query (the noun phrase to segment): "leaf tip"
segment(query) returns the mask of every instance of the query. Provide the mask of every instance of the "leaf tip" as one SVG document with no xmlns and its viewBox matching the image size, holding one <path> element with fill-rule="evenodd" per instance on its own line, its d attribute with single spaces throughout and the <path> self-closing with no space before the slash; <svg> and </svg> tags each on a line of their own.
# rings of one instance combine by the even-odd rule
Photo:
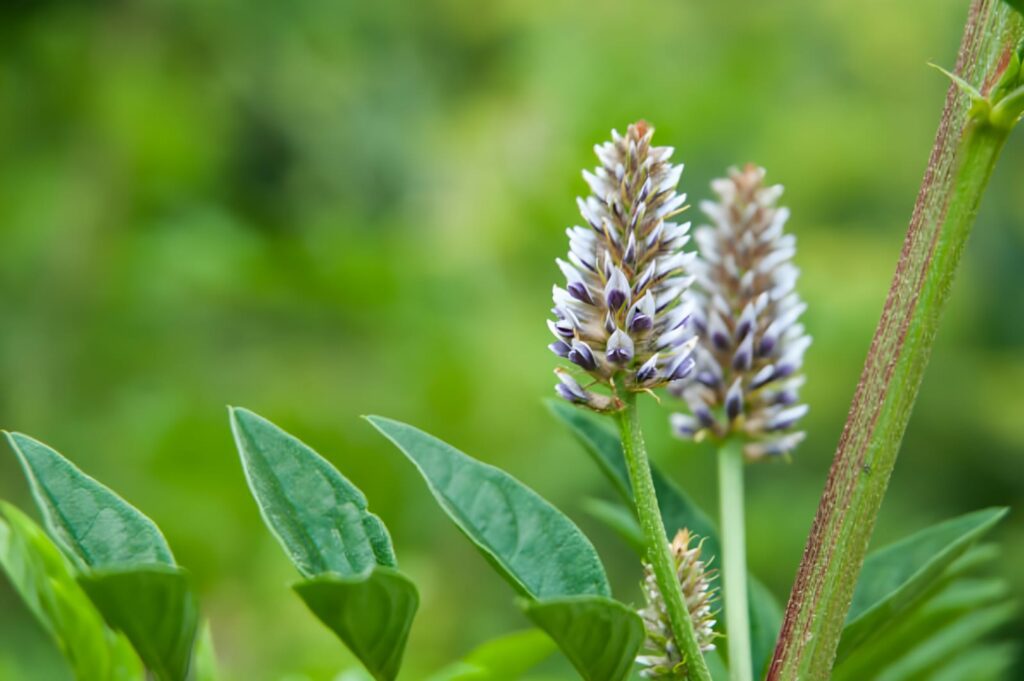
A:
<svg viewBox="0 0 1024 681">
<path fill-rule="evenodd" d="M 246 408 L 232 405 L 228 405 L 228 411 L 233 433 L 237 440 L 239 436 L 239 430 L 244 425 L 254 423 L 264 423 L 273 425 L 269 420 Z"/>
<path fill-rule="evenodd" d="M 388 425 L 401 425 L 399 422 L 389 418 L 378 415 L 371 414 L 369 415 L 362 415 L 361 418 L 367 422 L 380 433 L 388 437 Z"/>
</svg>

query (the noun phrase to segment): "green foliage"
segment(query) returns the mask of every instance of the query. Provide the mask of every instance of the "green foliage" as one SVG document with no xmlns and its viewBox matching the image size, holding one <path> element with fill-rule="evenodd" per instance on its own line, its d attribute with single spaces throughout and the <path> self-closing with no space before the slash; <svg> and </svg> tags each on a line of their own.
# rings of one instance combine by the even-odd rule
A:
<svg viewBox="0 0 1024 681">
<path fill-rule="evenodd" d="M 610 681 L 623 678 L 631 666 L 643 638 L 643 626 L 638 614 L 612 599 L 604 569 L 592 545 L 571 520 L 522 483 L 501 470 L 478 461 L 413 426 L 371 415 L 368 421 L 403 452 L 419 470 L 441 507 L 495 568 L 524 597 L 523 606 L 528 616 L 551 636 L 585 679 L 592 681 Z M 593 656 L 601 648 L 599 659 Z"/>
<path fill-rule="evenodd" d="M 79 577 L 80 584 L 111 626 L 125 633 L 156 679 L 183 680 L 187 678 L 198 624 L 198 605 L 187 573 L 176 567 L 156 564 L 122 568 L 106 568 L 87 571 Z"/>
<path fill-rule="evenodd" d="M 299 571 L 308 578 L 330 572 L 342 575 L 361 575 L 378 565 L 395 567 L 396 561 L 390 538 L 384 525 L 378 517 L 368 511 L 366 497 L 328 462 L 306 445 L 267 420 L 245 409 L 230 408 L 232 428 L 247 480 L 268 528 L 278 539 Z"/>
<path fill-rule="evenodd" d="M 889 681 L 922 678 L 999 678 L 1008 666 L 1004 645 L 983 640 L 1016 613 L 1016 603 L 1008 598 L 1008 589 L 1003 580 L 971 576 L 999 555 L 993 546 L 974 544 L 1006 515 L 1006 509 L 985 509 L 939 523 L 868 556 L 842 641 L 834 674 L 835 681 L 854 681 L 868 676 Z M 950 676 L 962 667 L 961 655 L 979 651 L 992 652 L 991 659 L 966 676 Z"/>
<path fill-rule="evenodd" d="M 631 505 L 632 497 L 628 473 L 620 440 L 617 434 L 594 416 L 566 403 L 549 400 L 548 407 L 557 419 L 567 426 L 619 493 L 624 502 Z M 679 529 L 687 528 L 696 533 L 705 541 L 704 548 L 707 556 L 720 556 L 720 544 L 716 524 L 674 482 L 652 465 L 651 472 L 664 524 L 670 537 Z M 752 576 L 748 584 L 751 630 L 751 640 L 753 669 L 758 673 L 765 668 L 774 648 L 782 617 L 781 607 L 770 591 Z M 599 512 L 621 535 L 629 531 L 620 514 L 614 515 L 606 508 Z M 630 541 L 631 545 L 642 555 L 642 546 Z"/>
<path fill-rule="evenodd" d="M 748 590 L 752 665 L 755 677 L 760 678 L 766 670 L 774 649 L 774 645 L 779 632 L 783 616 L 783 612 L 779 602 L 763 583 L 750 575 L 747 586 Z"/>
<path fill-rule="evenodd" d="M 837 681 L 854 681 L 867 678 L 895 681 L 942 677 L 960 679 L 1004 678 L 1010 661 L 998 652 L 1005 649 L 1006 645 L 985 641 L 1016 612 L 1016 603 L 1007 600 L 1008 592 L 1006 585 L 999 580 L 960 579 L 947 584 L 912 610 L 886 625 L 884 635 L 874 637 L 837 665 L 833 677 Z M 970 672 L 963 672 L 962 658 L 973 653 L 982 653 L 981 657 L 992 657 Z"/>
<path fill-rule="evenodd" d="M 462 531 L 518 592 L 535 599 L 587 594 L 609 596 L 611 592 L 603 566 L 592 544 L 571 520 L 533 491 L 504 471 L 476 460 L 422 431 L 406 424 L 372 415 L 368 421 L 402 451 L 421 473 L 439 504 Z"/>
<path fill-rule="evenodd" d="M 339 465 L 395 533 L 402 567 L 435 576 L 452 563 L 441 547 L 459 541 L 424 499 L 378 435 L 350 425 L 359 413 L 381 413 L 417 424 L 517 475 L 574 515 L 580 497 L 601 496 L 604 486 L 536 406 L 552 387 L 544 310 L 576 195 L 588 190 L 578 171 L 594 163 L 591 145 L 642 115 L 658 127 L 656 138 L 678 148 L 695 228 L 709 179 L 731 163 L 760 162 L 785 186 L 799 240 L 800 289 L 809 299 L 808 440 L 789 465 L 751 471 L 748 538 L 755 574 L 785 597 L 887 285 L 947 84 L 923 67 L 928 59 L 952 67 L 966 0 L 747 3 L 717 2 L 336 2 L 85 2 L 24 0 L 0 3 L 0 234 L 0 301 L 0 426 L 39 435 L 154 518 L 219 615 L 213 623 L 230 679 L 333 678 L 336 640 L 315 636 L 286 591 L 267 595 L 282 573 L 235 460 L 225 452 L 224 404 L 245 405 L 285 425 Z M 878 533 L 909 533 L 921 515 L 950 517 L 994 499 L 1024 498 L 1024 313 L 1021 138 L 993 179 L 935 350 Z M 459 594 L 485 594 L 493 576 L 484 562 L 470 560 L 455 580 L 436 581 L 416 616 L 423 622 L 461 622 L 463 627 L 415 627 L 402 675 L 412 681 L 465 652 L 472 631 L 510 631 L 527 625 L 516 608 L 468 608 Z M 0 678 L 35 679 L 56 655 L 0 577 Z M 715 468 L 669 439 L 666 401 L 647 410 L 647 442 L 670 473 L 710 512 Z M 592 536 L 618 595 L 635 586 L 633 553 Z M 1008 557 L 1000 566 L 1024 595 L 1024 572 L 1013 567 L 1024 553 L 1024 521 L 999 529 Z M 14 457 L 0 451 L 0 497 L 29 509 Z M 622 55 L 648 55 L 641 67 Z"/>
<path fill-rule="evenodd" d="M 249 486 L 269 530 L 275 535 L 297 569 L 307 578 L 294 586 L 297 593 L 316 616 L 337 635 L 378 681 L 392 681 L 397 675 L 419 599 L 414 584 L 397 570 L 393 545 L 383 522 L 368 510 L 366 497 L 319 454 L 269 421 L 243 408 L 230 408 L 232 428 Z"/>
<path fill-rule="evenodd" d="M 978 511 L 934 525 L 892 545 L 873 553 L 866 559 L 850 608 L 837 656 L 841 661 L 868 637 L 876 635 L 912 606 L 940 578 L 942 574 L 982 536 L 1006 515 L 1007 509 L 996 508 Z"/>
<path fill-rule="evenodd" d="M 15 589 L 43 627 L 54 640 L 79 681 L 141 681 L 144 677 L 142 666 L 125 637 L 112 631 L 105 625 L 103 617 L 76 581 L 72 566 L 40 528 L 26 516 L 10 505 L 0 502 L 0 563 Z"/>
<path fill-rule="evenodd" d="M 209 622 L 204 622 L 202 626 L 196 643 L 193 662 L 194 681 L 218 681 L 219 675 L 215 649 Z"/>
<path fill-rule="evenodd" d="M 551 655 L 555 648 L 550 637 L 536 628 L 509 634 L 487 641 L 474 649 L 460 660 L 448 666 L 429 677 L 428 681 L 518 681 L 532 668 Z"/>
<path fill-rule="evenodd" d="M 397 676 L 411 627 L 419 602 L 418 592 L 410 580 L 392 567 L 376 566 L 363 576 L 348 576 L 326 573 L 301 582 L 293 587 L 312 612 L 342 640 L 378 681 L 389 681 Z"/>
<path fill-rule="evenodd" d="M 644 626 L 639 617 L 625 605 L 606 598 L 593 596 L 575 596 L 523 602 L 523 608 L 529 618 L 556 641 L 585 680 L 608 680 L 625 678 L 633 665 L 636 654 L 645 637 Z"/>
<path fill-rule="evenodd" d="M 56 451 L 41 442 L 20 433 L 7 433 L 7 439 L 20 461 L 48 529 L 56 540 L 76 559 L 92 568 L 156 563 L 174 566 L 174 559 L 164 537 L 152 521 L 105 486 L 84 473 Z"/>
<path fill-rule="evenodd" d="M 187 574 L 176 565 L 166 541 L 155 523 L 108 488 L 84 473 L 55 450 L 25 435 L 11 432 L 7 437 L 21 464 L 50 533 L 82 567 L 79 580 L 90 598 L 109 624 L 125 634 L 151 672 L 161 681 L 183 681 L 188 674 L 192 649 L 198 625 L 198 607 Z"/>
<path fill-rule="evenodd" d="M 596 498 L 590 498 L 583 501 L 583 506 L 588 513 L 611 529 L 639 555 L 643 555 L 645 548 L 643 532 L 636 518 L 635 511 L 620 503 L 616 503 Z"/>
<path fill-rule="evenodd" d="M 608 479 L 625 502 L 632 503 L 632 493 L 628 471 L 619 436 L 601 420 L 591 414 L 562 401 L 548 400 L 547 405 L 556 418 L 567 426 Z M 711 518 L 702 510 L 676 485 L 652 465 L 652 476 L 666 531 L 671 539 L 679 529 L 686 528 L 704 539 L 707 552 L 711 555 L 721 555 L 717 529 Z"/>
</svg>

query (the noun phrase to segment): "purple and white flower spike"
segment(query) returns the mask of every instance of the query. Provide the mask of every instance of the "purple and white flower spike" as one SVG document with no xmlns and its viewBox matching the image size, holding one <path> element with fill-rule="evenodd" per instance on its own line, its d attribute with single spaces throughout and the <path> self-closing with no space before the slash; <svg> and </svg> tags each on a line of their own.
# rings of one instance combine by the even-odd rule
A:
<svg viewBox="0 0 1024 681">
<path fill-rule="evenodd" d="M 689 224 L 671 221 L 685 209 L 685 195 L 676 192 L 683 166 L 670 164 L 671 148 L 650 146 L 654 128 L 642 121 L 629 126 L 625 136 L 613 131 L 611 141 L 594 147 L 601 166 L 583 174 L 593 193 L 578 203 L 585 225 L 568 228 L 570 247 L 567 259 L 556 261 L 567 282 L 564 288 L 555 286 L 553 292 L 555 320 L 547 322 L 556 340 L 548 348 L 591 376 L 590 385 L 601 384 L 611 389 L 612 396 L 592 392 L 575 380 L 570 384 L 562 370 L 557 391 L 564 398 L 600 411 L 615 411 L 621 406 L 613 394 L 621 390 L 636 392 L 654 389 L 688 376 L 693 368 L 694 337 L 688 326 L 690 313 L 681 296 L 694 280 L 689 270 L 696 254 L 682 251 L 689 240 Z"/>
<path fill-rule="evenodd" d="M 764 185 L 765 169 L 749 165 L 711 183 L 719 200 L 702 203 L 701 208 L 714 224 L 698 228 L 694 234 L 700 257 L 691 267 L 697 281 L 686 296 L 693 306 L 694 327 L 699 336 L 694 380 L 674 382 L 669 390 L 686 401 L 691 415 L 675 415 L 672 420 L 674 432 L 683 439 L 697 439 L 710 435 L 722 438 L 737 432 L 746 435 L 746 457 L 754 459 L 788 454 L 803 438 L 803 433 L 790 432 L 807 411 L 806 405 L 796 404 L 803 377 L 799 375 L 804 353 L 812 341 L 798 321 L 806 307 L 794 289 L 799 272 L 792 262 L 796 249 L 795 237 L 783 232 L 790 211 L 777 205 L 783 187 Z"/>
</svg>

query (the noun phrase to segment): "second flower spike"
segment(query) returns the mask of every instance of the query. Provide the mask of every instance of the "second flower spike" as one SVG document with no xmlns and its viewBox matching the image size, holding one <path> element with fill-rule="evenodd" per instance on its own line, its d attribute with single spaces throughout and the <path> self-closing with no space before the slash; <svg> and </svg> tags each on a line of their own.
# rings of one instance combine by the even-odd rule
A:
<svg viewBox="0 0 1024 681">
<path fill-rule="evenodd" d="M 688 330 L 689 310 L 680 297 L 694 279 L 688 271 L 695 254 L 682 251 L 689 239 L 689 224 L 672 221 L 685 209 L 686 196 L 676 192 L 683 166 L 670 163 L 672 148 L 651 146 L 653 129 L 644 121 L 630 125 L 625 136 L 613 131 L 611 141 L 595 147 L 601 166 L 583 174 L 591 189 L 591 196 L 577 200 L 585 225 L 568 228 L 570 247 L 567 259 L 557 261 L 566 279 L 565 287 L 554 286 L 554 319 L 548 322 L 555 339 L 549 349 L 591 376 L 594 382 L 610 387 L 612 395 L 595 393 L 561 370 L 557 392 L 564 398 L 601 411 L 616 411 L 620 406 L 615 394 L 618 390 L 639 391 L 652 389 L 689 376 L 695 364 L 691 356 L 696 340 Z"/>
<path fill-rule="evenodd" d="M 764 184 L 765 169 L 748 165 L 711 184 L 719 200 L 701 204 L 713 224 L 699 228 L 695 234 L 700 257 L 693 267 L 698 280 L 689 296 L 694 300 L 694 325 L 700 336 L 695 380 L 684 386 L 673 386 L 673 391 L 687 402 L 691 414 L 674 414 L 672 427 L 680 437 L 744 435 L 747 459 L 787 453 L 803 439 L 803 433 L 791 430 L 808 409 L 798 402 L 803 356 L 811 340 L 798 320 L 806 307 L 794 289 L 799 273 L 792 261 L 796 248 L 795 238 L 783 231 L 790 211 L 777 205 L 783 187 Z"/>
</svg>

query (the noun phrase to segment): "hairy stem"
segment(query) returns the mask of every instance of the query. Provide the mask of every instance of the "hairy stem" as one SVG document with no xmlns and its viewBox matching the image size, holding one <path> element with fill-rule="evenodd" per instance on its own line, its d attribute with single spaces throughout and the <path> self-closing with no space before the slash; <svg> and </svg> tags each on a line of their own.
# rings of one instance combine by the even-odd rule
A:
<svg viewBox="0 0 1024 681">
<path fill-rule="evenodd" d="M 728 654 L 730 677 L 733 681 L 753 681 L 747 585 L 746 548 L 744 510 L 744 462 L 741 442 L 731 439 L 724 443 L 718 454 L 719 476 L 719 494 L 726 624 L 728 635 Z"/>
<path fill-rule="evenodd" d="M 951 85 L 940 126 L 882 316 L 879 322 L 811 531 L 788 607 L 768 676 L 770 680 L 828 679 L 846 616 L 870 538 L 923 375 L 957 266 L 980 202 L 1009 128 L 993 126 L 989 119 L 969 113 L 967 97 Z M 986 97 L 1012 60 L 1013 50 L 1024 33 L 1021 17 L 1000 0 L 974 0 L 957 62 L 956 73 Z"/>
<path fill-rule="evenodd" d="M 629 472 L 637 514 L 645 537 L 647 559 L 651 566 L 666 606 L 673 635 L 685 659 L 690 677 L 698 681 L 711 681 L 711 677 L 696 637 L 692 620 L 683 596 L 672 558 L 655 491 L 645 446 L 639 422 L 635 393 L 628 392 L 621 398 L 625 406 L 618 416 L 623 448 Z"/>
</svg>

